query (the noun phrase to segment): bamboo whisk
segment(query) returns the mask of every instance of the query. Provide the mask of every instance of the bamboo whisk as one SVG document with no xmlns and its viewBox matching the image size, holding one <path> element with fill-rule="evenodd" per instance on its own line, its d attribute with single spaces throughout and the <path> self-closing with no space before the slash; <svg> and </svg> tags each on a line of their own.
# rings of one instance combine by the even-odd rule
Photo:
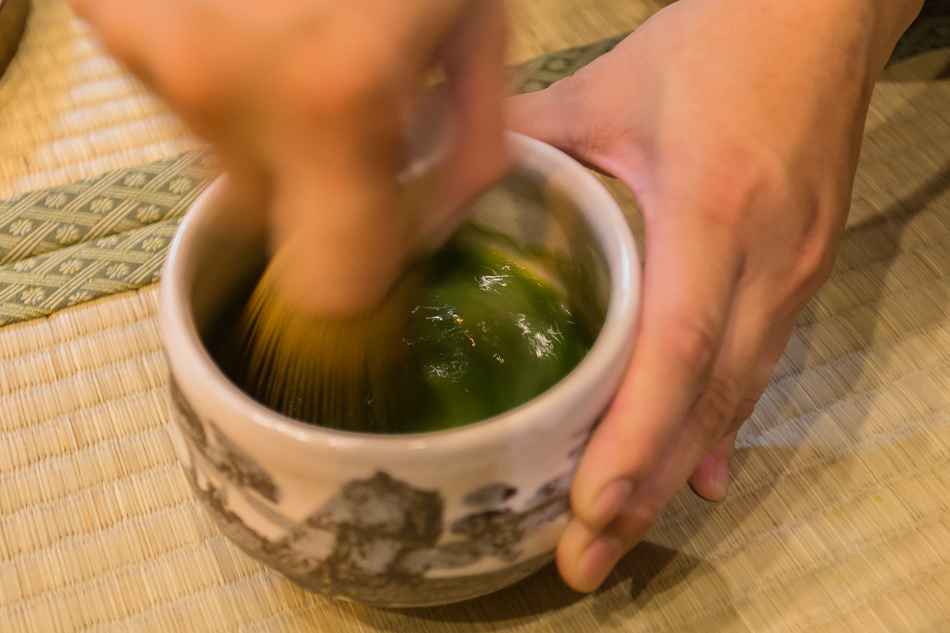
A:
<svg viewBox="0 0 950 633">
<path fill-rule="evenodd" d="M 293 418 L 330 427 L 358 431 L 399 432 L 399 423 L 410 414 L 418 379 L 413 373 L 416 361 L 407 342 L 412 311 L 421 289 L 420 259 L 436 250 L 462 221 L 465 215 L 447 211 L 444 217 L 419 217 L 419 210 L 425 208 L 437 177 L 435 165 L 440 156 L 430 152 L 426 161 L 411 163 L 399 187 L 398 209 L 361 228 L 374 232 L 360 249 L 330 242 L 311 226 L 301 231 L 280 246 L 240 316 L 231 348 L 238 350 L 234 377 L 244 390 L 264 404 Z M 349 283 L 354 292 L 385 297 L 372 308 L 351 316 L 328 316 L 312 308 L 316 277 L 340 288 L 340 283 L 324 274 L 327 269 L 341 270 L 337 264 L 345 259 L 363 267 Z"/>
<path fill-rule="evenodd" d="M 418 273 L 409 273 L 401 279 L 379 306 L 368 312 L 352 317 L 328 318 L 305 314 L 289 305 L 277 290 L 273 268 L 268 268 L 241 315 L 237 330 L 239 356 L 235 377 L 248 393 L 267 406 L 293 418 L 330 427 L 358 431 L 397 432 L 401 421 L 409 415 L 414 397 L 412 373 L 414 361 L 410 347 L 405 342 L 413 305 L 419 289 Z"/>
</svg>

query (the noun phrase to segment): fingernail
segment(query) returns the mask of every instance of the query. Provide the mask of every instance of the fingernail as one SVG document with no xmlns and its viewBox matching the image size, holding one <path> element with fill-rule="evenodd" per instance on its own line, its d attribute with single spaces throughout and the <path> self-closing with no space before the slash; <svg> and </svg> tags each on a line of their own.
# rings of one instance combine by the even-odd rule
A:
<svg viewBox="0 0 950 633">
<path fill-rule="evenodd" d="M 582 556 L 579 564 L 580 578 L 580 590 L 588 592 L 593 591 L 601 585 L 616 565 L 623 553 L 620 540 L 612 535 L 603 535 L 592 542 Z"/>
<path fill-rule="evenodd" d="M 591 527 L 601 528 L 607 525 L 617 517 L 623 507 L 629 499 L 633 492 L 633 483 L 626 479 L 617 479 L 605 486 L 597 499 L 590 517 Z"/>
<path fill-rule="evenodd" d="M 716 495 L 718 499 L 723 499 L 726 495 L 728 490 L 730 461 L 727 459 L 722 459 L 717 465 L 715 469 L 712 484 L 713 491 Z"/>
</svg>

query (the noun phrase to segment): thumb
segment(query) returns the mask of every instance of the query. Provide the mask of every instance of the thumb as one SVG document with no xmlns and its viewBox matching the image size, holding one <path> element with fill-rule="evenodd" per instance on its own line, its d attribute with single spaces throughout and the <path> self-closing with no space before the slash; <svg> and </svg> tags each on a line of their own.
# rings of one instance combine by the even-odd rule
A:
<svg viewBox="0 0 950 633">
<path fill-rule="evenodd" d="M 623 156 L 615 156 L 614 144 L 604 141 L 615 132 L 611 129 L 616 123 L 614 116 L 606 118 L 592 106 L 585 88 L 588 83 L 572 76 L 562 79 L 543 90 L 511 97 L 506 100 L 505 115 L 507 129 L 535 138 L 556 147 L 587 167 L 605 175 L 622 178 L 629 173 L 628 163 Z"/>
<path fill-rule="evenodd" d="M 690 485 L 695 492 L 703 498 L 712 501 L 719 501 L 725 498 L 729 483 L 729 469 L 734 453 L 737 433 L 733 432 L 728 435 L 700 461 L 689 480 Z"/>
<path fill-rule="evenodd" d="M 571 105 L 575 97 L 571 78 L 566 78 L 543 90 L 509 97 L 505 104 L 505 120 L 507 129 L 541 140 L 576 157 L 573 127 L 577 120 L 576 111 Z"/>
</svg>

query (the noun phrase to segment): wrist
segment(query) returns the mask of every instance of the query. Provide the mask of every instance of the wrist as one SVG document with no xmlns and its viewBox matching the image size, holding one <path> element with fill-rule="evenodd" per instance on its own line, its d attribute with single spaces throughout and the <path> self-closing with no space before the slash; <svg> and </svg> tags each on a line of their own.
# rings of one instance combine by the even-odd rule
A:
<svg viewBox="0 0 950 633">
<path fill-rule="evenodd" d="M 920 12 L 924 4 L 924 0 L 865 0 L 871 4 L 885 37 L 895 43 L 911 24 Z"/>
<path fill-rule="evenodd" d="M 859 0 L 869 6 L 874 24 L 872 35 L 870 62 L 873 76 L 876 78 L 885 65 L 902 34 L 908 29 L 923 7 L 924 0 Z"/>
<path fill-rule="evenodd" d="M 920 12 L 925 0 L 812 0 L 811 4 L 817 15 L 809 28 L 813 31 L 824 31 L 826 43 L 832 43 L 845 52 L 844 58 L 848 58 L 852 73 L 859 73 L 863 78 L 865 98 L 869 99 L 874 86 L 890 57 L 899 39 Z M 815 19 L 820 20 L 821 24 L 814 23 Z M 831 38 L 827 39 L 828 34 L 833 34 Z"/>
</svg>

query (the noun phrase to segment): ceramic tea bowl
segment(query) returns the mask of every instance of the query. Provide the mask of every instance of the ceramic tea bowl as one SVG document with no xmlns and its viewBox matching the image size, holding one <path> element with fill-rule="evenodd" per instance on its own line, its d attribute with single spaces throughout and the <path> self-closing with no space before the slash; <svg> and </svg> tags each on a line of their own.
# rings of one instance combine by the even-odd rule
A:
<svg viewBox="0 0 950 633">
<path fill-rule="evenodd" d="M 245 551 L 309 590 L 373 605 L 416 606 L 442 604 L 479 596 L 513 583 L 548 563 L 569 516 L 568 487 L 589 435 L 617 391 L 632 350 L 639 306 L 640 270 L 635 243 L 621 210 L 596 178 L 566 155 L 538 141 L 511 134 L 508 140 L 517 165 L 510 175 L 476 203 L 471 221 L 498 237 L 499 243 L 542 266 L 566 289 L 577 316 L 600 331 L 589 353 L 573 371 L 543 395 L 500 415 L 456 429 L 405 435 L 365 434 L 327 429 L 286 418 L 255 401 L 231 383 L 204 346 L 224 311 L 264 264 L 264 240 L 260 227 L 242 224 L 225 202 L 225 184 L 215 182 L 191 208 L 171 247 L 160 287 L 160 329 L 169 368 L 170 430 L 174 446 L 198 497 L 226 535 Z"/>
</svg>

